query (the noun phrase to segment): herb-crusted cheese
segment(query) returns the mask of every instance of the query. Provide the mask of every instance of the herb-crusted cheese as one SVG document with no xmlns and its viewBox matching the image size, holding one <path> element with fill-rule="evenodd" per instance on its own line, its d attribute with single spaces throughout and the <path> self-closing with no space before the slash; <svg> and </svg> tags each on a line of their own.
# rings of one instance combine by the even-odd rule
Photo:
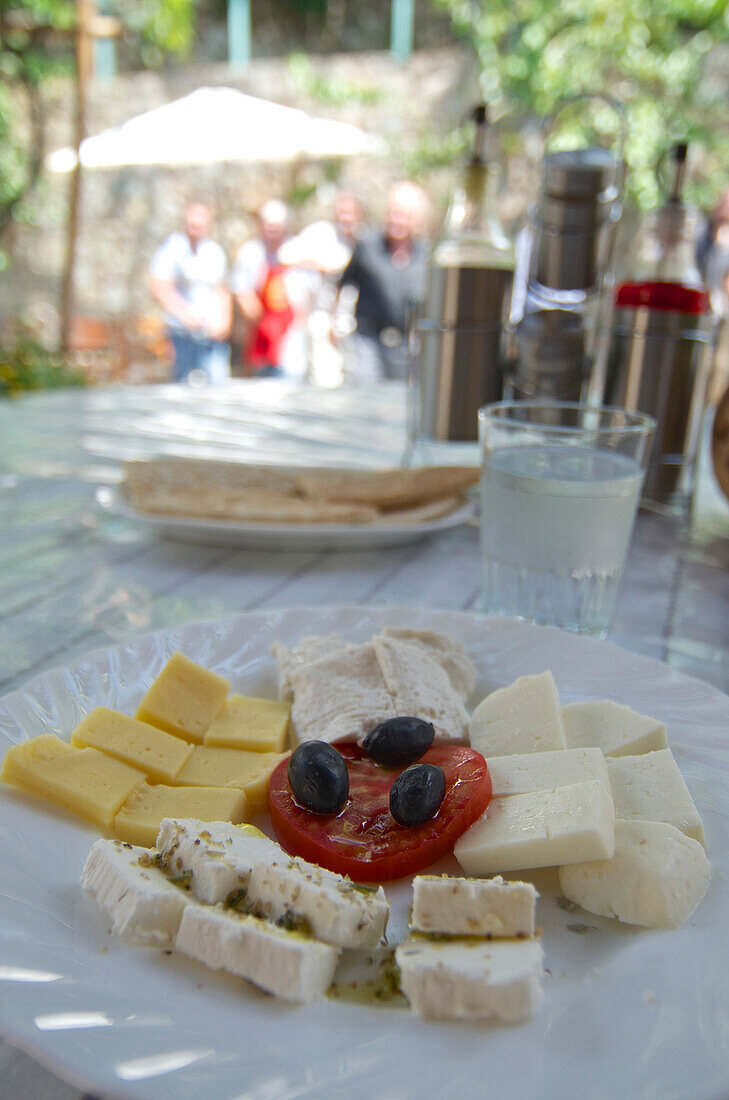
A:
<svg viewBox="0 0 729 1100">
<path fill-rule="evenodd" d="M 384 936 L 390 908 L 381 886 L 376 889 L 358 887 L 342 876 L 301 860 L 291 858 L 285 862 L 255 864 L 248 883 L 247 899 L 254 912 L 276 921 L 288 916 L 300 919 L 310 928 L 312 935 L 328 943 L 347 948 L 374 948 Z"/>
<path fill-rule="evenodd" d="M 542 1002 L 541 979 L 543 971 L 543 952 L 539 940 L 487 940 L 475 938 L 435 941 L 414 933 L 396 949 L 396 960 L 400 970 L 400 983 L 413 1011 L 420 1016 L 437 1019 L 480 1018 L 494 1017 L 509 1023 L 519 1022 L 532 1016 Z"/>
<path fill-rule="evenodd" d="M 320 998 L 331 984 L 340 952 L 337 948 L 277 927 L 253 916 L 240 916 L 234 912 L 217 907 L 196 906 L 185 909 L 176 940 L 176 949 L 214 969 L 222 970 L 250 981 L 265 991 L 287 1000 L 302 1002 L 310 1002 Z"/>
<path fill-rule="evenodd" d="M 508 882 L 499 876 L 488 879 L 476 879 L 417 875 L 413 882 L 413 903 L 410 923 L 413 930 L 425 933 L 461 936 L 474 935 L 493 937 L 530 937 L 534 935 L 537 892 L 532 884 L 521 882 Z"/>
<path fill-rule="evenodd" d="M 99 839 L 92 845 L 83 870 L 81 881 L 85 890 L 111 920 L 114 934 L 127 935 L 143 942 L 161 946 L 173 945 L 185 907 L 192 900 L 189 894 L 172 883 L 159 868 L 149 850 L 116 840 Z"/>
</svg>

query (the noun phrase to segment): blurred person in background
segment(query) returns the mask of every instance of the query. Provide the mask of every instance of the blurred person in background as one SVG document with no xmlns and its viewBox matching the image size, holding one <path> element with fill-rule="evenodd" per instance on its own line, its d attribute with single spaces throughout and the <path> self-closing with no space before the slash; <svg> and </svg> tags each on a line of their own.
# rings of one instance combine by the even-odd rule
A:
<svg viewBox="0 0 729 1100">
<path fill-rule="evenodd" d="M 238 251 L 231 271 L 230 286 L 247 328 L 243 349 L 244 368 L 258 377 L 290 377 L 300 379 L 307 373 L 303 326 L 312 298 L 312 274 L 284 260 L 286 246 L 290 241 L 292 217 L 289 207 L 281 200 L 271 199 L 264 203 L 258 212 L 258 236 L 245 242 Z"/>
<path fill-rule="evenodd" d="M 338 282 L 357 244 L 366 233 L 363 203 L 355 193 L 343 189 L 335 198 L 332 219 L 318 220 L 305 227 L 281 248 L 279 255 L 283 261 L 311 274 L 310 288 L 311 304 L 305 323 L 307 378 L 315 384 L 326 386 L 339 385 L 343 375 L 343 358 L 340 341 L 355 329 L 353 313 L 356 293 L 338 292 Z"/>
<path fill-rule="evenodd" d="M 356 243 L 350 259 L 339 280 L 340 288 L 355 288 L 358 294 L 354 312 L 356 330 L 346 342 L 347 373 L 353 381 L 370 381 L 382 378 L 405 379 L 407 372 L 407 331 L 409 309 L 421 302 L 424 294 L 428 253 L 422 238 L 426 227 L 429 209 L 427 196 L 419 185 L 405 180 L 390 189 L 383 230 L 372 231 Z"/>
<path fill-rule="evenodd" d="M 155 252 L 150 267 L 152 296 L 163 309 L 169 336 L 174 349 L 173 380 L 195 383 L 221 383 L 230 376 L 230 351 L 228 341 L 231 319 L 230 295 L 226 285 L 227 263 L 223 250 L 210 236 L 212 228 L 212 211 L 206 203 L 196 200 L 187 204 L 184 217 L 184 230 L 171 234 Z"/>
</svg>

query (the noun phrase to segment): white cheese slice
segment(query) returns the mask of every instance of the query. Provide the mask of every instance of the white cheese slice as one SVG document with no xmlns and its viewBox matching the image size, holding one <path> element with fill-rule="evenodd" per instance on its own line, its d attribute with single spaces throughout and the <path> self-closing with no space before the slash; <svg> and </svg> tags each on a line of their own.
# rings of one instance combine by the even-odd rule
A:
<svg viewBox="0 0 729 1100">
<path fill-rule="evenodd" d="M 289 856 L 275 843 L 253 826 L 247 825 L 236 826 L 226 822 L 204 822 L 194 819 L 163 819 L 157 839 L 157 848 L 168 871 L 173 875 L 188 871 L 192 871 L 191 891 L 200 901 L 210 904 L 226 901 L 230 896 L 246 887 L 253 866 L 257 861 L 289 860 Z"/>
<path fill-rule="evenodd" d="M 615 851 L 612 859 L 561 867 L 558 875 L 563 895 L 593 914 L 616 918 L 623 922 L 655 928 L 675 929 L 685 923 L 697 907 L 707 888 L 711 874 L 710 863 L 700 842 L 686 836 L 672 825 L 666 823 L 618 820 L 615 829 Z"/>
<path fill-rule="evenodd" d="M 471 718 L 468 731 L 471 746 L 486 757 L 562 749 L 566 747 L 557 689 L 552 674 L 548 671 L 538 675 L 521 677 L 509 686 L 492 692 L 476 708 Z"/>
<path fill-rule="evenodd" d="M 515 754 L 488 758 L 487 762 L 492 784 L 493 796 L 498 797 L 535 791 L 555 789 L 559 787 L 595 779 L 603 782 L 609 792 L 610 788 L 607 766 L 603 752 L 596 748 L 581 749 L 565 749 L 553 751 Z"/>
<path fill-rule="evenodd" d="M 607 700 L 600 700 L 568 704 L 562 707 L 562 717 L 567 748 L 598 747 L 608 756 L 635 755 L 666 747 L 666 729 L 663 723 L 653 718 L 638 713 L 628 706 Z"/>
<path fill-rule="evenodd" d="M 294 932 L 288 932 L 253 916 L 241 916 L 216 907 L 190 906 L 183 915 L 175 945 L 178 950 L 216 970 L 222 970 L 247 980 L 275 996 L 293 1001 L 310 1002 L 322 996 L 331 983 L 340 952 L 335 948 Z"/>
<path fill-rule="evenodd" d="M 454 853 L 464 871 L 471 875 L 481 875 L 610 858 L 614 847 L 614 812 L 612 799 L 601 780 L 591 780 L 550 790 L 510 795 L 492 799 L 484 815 L 460 837 L 455 846 Z"/>
<path fill-rule="evenodd" d="M 344 877 L 304 861 L 287 858 L 285 863 L 276 864 L 258 863 L 252 869 L 247 887 L 246 902 L 257 915 L 277 921 L 283 917 L 302 918 L 308 925 L 313 936 L 333 945 L 351 948 L 375 948 L 384 935 L 389 914 L 389 904 L 381 886 L 374 890 L 357 887 Z"/>
<path fill-rule="evenodd" d="M 425 933 L 453 935 L 477 935 L 493 937 L 530 937 L 534 935 L 537 892 L 532 884 L 520 882 L 508 882 L 499 876 L 482 880 L 444 876 L 417 876 L 413 881 L 413 903 L 410 923 L 413 930 Z"/>
<path fill-rule="evenodd" d="M 114 933 L 159 946 L 171 945 L 174 941 L 185 908 L 191 901 L 190 895 L 171 881 L 152 861 L 154 854 L 149 849 L 135 846 L 118 840 L 99 839 L 92 845 L 83 870 L 81 881 L 84 888 L 111 920 Z"/>
<path fill-rule="evenodd" d="M 487 940 L 479 939 L 434 941 L 414 933 L 396 949 L 395 957 L 400 970 L 400 985 L 414 1012 L 426 1018 L 444 1019 L 496 1017 L 511 1024 L 532 1016 L 541 1003 L 541 978 L 543 970 L 543 950 L 538 940 Z"/>
<path fill-rule="evenodd" d="M 698 841 L 705 846 L 703 823 L 670 749 L 666 748 L 634 756 L 623 756 L 610 759 L 607 764 L 617 819 L 665 822 L 673 825 L 686 835 Z"/>
</svg>

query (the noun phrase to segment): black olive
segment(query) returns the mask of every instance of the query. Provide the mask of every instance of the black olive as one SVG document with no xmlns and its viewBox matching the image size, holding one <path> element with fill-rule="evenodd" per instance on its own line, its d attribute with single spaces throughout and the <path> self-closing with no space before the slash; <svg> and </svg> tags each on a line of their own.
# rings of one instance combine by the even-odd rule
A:
<svg viewBox="0 0 729 1100">
<path fill-rule="evenodd" d="M 432 724 L 419 718 L 402 716 L 387 720 L 379 724 L 367 735 L 362 744 L 363 751 L 376 763 L 388 766 L 397 766 L 410 764 L 419 759 L 430 747 L 434 738 L 434 728 Z"/>
<path fill-rule="evenodd" d="M 297 747 L 291 755 L 288 766 L 288 779 L 296 802 L 305 809 L 318 814 L 329 814 L 338 813 L 347 801 L 349 790 L 349 776 L 345 760 L 335 748 L 323 741 L 308 741 Z"/>
<path fill-rule="evenodd" d="M 406 768 L 393 783 L 390 792 L 390 809 L 393 817 L 400 824 L 406 827 L 413 827 L 424 823 L 432 818 L 440 807 L 445 795 L 446 784 L 443 769 L 430 764 L 420 763 Z"/>
</svg>

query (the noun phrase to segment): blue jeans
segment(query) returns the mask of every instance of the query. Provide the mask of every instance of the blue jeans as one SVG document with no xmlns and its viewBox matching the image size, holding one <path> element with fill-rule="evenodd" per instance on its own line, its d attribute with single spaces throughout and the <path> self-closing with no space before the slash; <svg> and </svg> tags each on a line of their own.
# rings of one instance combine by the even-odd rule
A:
<svg viewBox="0 0 729 1100">
<path fill-rule="evenodd" d="M 170 330 L 170 338 L 174 348 L 175 356 L 173 367 L 173 380 L 178 382 L 187 381 L 193 371 L 200 371 L 211 384 L 222 383 L 230 377 L 230 351 L 228 343 L 214 340 L 178 330 Z"/>
</svg>

